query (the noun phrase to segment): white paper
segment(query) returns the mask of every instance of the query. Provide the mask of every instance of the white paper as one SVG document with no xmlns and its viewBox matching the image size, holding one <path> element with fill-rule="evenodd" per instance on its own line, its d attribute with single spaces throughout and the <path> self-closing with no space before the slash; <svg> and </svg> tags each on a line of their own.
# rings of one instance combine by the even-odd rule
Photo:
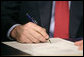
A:
<svg viewBox="0 0 84 57">
<path fill-rule="evenodd" d="M 83 49 L 82 51 L 79 51 L 77 46 L 74 45 L 74 42 L 71 42 L 63 39 L 57 38 L 50 38 L 51 43 L 50 44 L 48 40 L 46 43 L 30 44 L 23 44 L 15 41 L 11 42 L 2 42 L 5 44 L 12 47 L 27 53 L 32 55 L 35 56 L 68 56 L 81 55 L 82 57 L 83 53 Z"/>
</svg>

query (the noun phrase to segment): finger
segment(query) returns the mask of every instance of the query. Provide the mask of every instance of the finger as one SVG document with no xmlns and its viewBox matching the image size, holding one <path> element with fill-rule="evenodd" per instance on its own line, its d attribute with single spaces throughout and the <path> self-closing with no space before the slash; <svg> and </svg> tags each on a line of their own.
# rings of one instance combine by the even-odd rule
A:
<svg viewBox="0 0 84 57">
<path fill-rule="evenodd" d="M 49 39 L 49 35 L 47 33 L 45 28 L 42 29 L 44 30 L 44 33 L 41 33 L 41 34 L 44 34 L 43 36 L 45 37 L 46 39 Z M 45 33 L 45 34 L 44 33 Z"/>
<path fill-rule="evenodd" d="M 46 40 L 41 34 L 34 30 L 32 30 L 31 35 L 37 39 L 42 42 L 45 42 Z"/>
<path fill-rule="evenodd" d="M 21 43 L 32 43 L 31 39 L 30 41 L 24 34 L 22 35 L 21 36 L 17 41 Z"/>
<path fill-rule="evenodd" d="M 46 39 L 50 38 L 49 37 L 45 29 L 39 26 L 35 26 L 37 27 L 32 28 L 39 33 Z"/>
<path fill-rule="evenodd" d="M 79 42 L 75 42 L 75 45 L 79 46 L 80 45 Z"/>
<path fill-rule="evenodd" d="M 79 46 L 79 45 L 83 44 L 83 41 L 82 40 L 80 41 L 75 42 L 75 45 Z"/>
<path fill-rule="evenodd" d="M 79 48 L 79 50 L 83 50 L 83 46 L 82 44 Z"/>
<path fill-rule="evenodd" d="M 34 43 L 39 43 L 40 41 L 34 37 L 33 36 L 33 35 L 26 31 L 26 37 L 32 41 Z"/>
<path fill-rule="evenodd" d="M 25 28 L 30 27 L 32 28 L 30 29 L 33 29 L 44 36 L 45 39 L 48 39 L 49 37 L 49 35 L 47 34 L 45 29 L 31 22 L 27 23 L 25 26 L 27 27 Z"/>
</svg>

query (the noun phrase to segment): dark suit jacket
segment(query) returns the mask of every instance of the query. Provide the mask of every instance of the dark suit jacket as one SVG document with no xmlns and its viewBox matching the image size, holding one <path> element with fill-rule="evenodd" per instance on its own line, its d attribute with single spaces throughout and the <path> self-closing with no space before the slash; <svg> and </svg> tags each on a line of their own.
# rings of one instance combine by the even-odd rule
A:
<svg viewBox="0 0 84 57">
<path fill-rule="evenodd" d="M 9 29 L 10 28 L 15 24 L 25 24 L 29 22 L 28 17 L 27 19 L 26 13 L 28 12 L 30 16 L 31 16 L 38 22 L 38 26 L 39 25 L 42 27 L 46 28 L 46 29 L 49 34 L 49 29 L 51 16 L 52 8 L 52 1 L 2 1 L 1 4 L 1 24 L 2 26 L 1 27 L 2 41 L 4 38 L 7 39 L 6 36 L 7 38 L 7 33 Z M 71 2 L 70 13 L 70 27 L 69 31 L 70 35 L 70 38 L 74 38 L 83 37 L 83 2 L 81 1 L 73 1 Z"/>
</svg>

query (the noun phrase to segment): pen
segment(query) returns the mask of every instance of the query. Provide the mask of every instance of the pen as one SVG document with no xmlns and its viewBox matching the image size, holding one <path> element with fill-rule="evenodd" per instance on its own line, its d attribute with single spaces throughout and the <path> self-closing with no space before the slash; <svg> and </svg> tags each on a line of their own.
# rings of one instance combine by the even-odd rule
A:
<svg viewBox="0 0 84 57">
<path fill-rule="evenodd" d="M 32 22 L 36 24 L 37 24 L 36 20 L 34 20 L 27 12 L 26 14 L 28 19 Z"/>
<path fill-rule="evenodd" d="M 50 39 L 48 37 L 49 42 L 51 43 Z"/>
<path fill-rule="evenodd" d="M 34 20 L 27 12 L 26 14 L 27 18 L 32 22 L 36 24 L 37 24 L 36 20 Z M 51 41 L 49 39 L 48 37 L 48 39 L 51 44 Z"/>
</svg>

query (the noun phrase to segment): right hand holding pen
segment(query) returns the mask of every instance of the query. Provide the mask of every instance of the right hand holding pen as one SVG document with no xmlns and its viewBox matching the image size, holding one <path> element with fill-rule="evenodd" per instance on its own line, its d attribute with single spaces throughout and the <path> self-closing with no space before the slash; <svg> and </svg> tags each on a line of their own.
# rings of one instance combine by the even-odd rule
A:
<svg viewBox="0 0 84 57">
<path fill-rule="evenodd" d="M 47 34 L 45 29 L 31 22 L 28 22 L 28 23 L 24 25 L 20 25 L 14 28 L 11 33 L 11 36 L 19 42 L 24 43 L 33 43 L 46 42 L 48 40 L 45 40 L 49 38 L 48 34 Z"/>
</svg>

